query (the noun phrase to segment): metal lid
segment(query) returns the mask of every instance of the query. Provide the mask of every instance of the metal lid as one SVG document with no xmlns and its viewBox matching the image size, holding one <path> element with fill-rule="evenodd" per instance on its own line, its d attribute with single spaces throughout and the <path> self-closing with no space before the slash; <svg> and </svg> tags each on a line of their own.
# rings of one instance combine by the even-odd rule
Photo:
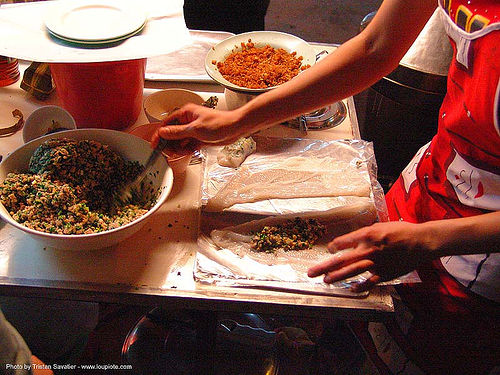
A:
<svg viewBox="0 0 500 375">
<path fill-rule="evenodd" d="M 438 7 L 434 12 L 415 41 L 401 60 L 398 67 L 381 81 L 379 85 L 384 84 L 393 83 L 411 91 L 413 89 L 418 90 L 420 94 L 443 95 L 446 93 L 447 77 L 448 68 L 451 61 L 453 52 L 443 25 Z M 364 29 L 374 16 L 376 12 L 372 12 L 365 17 L 360 26 L 360 30 Z"/>
<path fill-rule="evenodd" d="M 437 75 L 414 69 L 410 67 L 400 64 L 395 70 L 387 75 L 386 78 L 403 85 L 419 90 L 434 94 L 446 94 L 447 76 Z"/>
<path fill-rule="evenodd" d="M 304 131 L 311 130 L 320 130 L 333 128 L 341 124 L 347 118 L 347 107 L 341 100 L 330 105 L 300 116 L 285 123 L 287 126 Z"/>
</svg>

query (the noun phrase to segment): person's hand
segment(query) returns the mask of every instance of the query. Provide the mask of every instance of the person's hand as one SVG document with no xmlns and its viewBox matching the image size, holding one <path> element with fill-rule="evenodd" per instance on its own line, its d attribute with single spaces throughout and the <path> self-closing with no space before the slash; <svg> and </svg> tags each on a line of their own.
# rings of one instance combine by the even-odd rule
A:
<svg viewBox="0 0 500 375">
<path fill-rule="evenodd" d="M 329 251 L 335 253 L 340 250 L 352 248 L 353 249 L 334 254 L 329 260 L 308 269 L 308 277 L 316 277 L 324 274 L 324 282 L 331 283 L 369 271 L 372 275 L 364 282 L 353 286 L 354 290 L 359 291 L 368 290 L 379 282 L 391 280 L 415 270 L 421 262 L 430 258 L 431 251 L 428 231 L 420 224 L 414 224 L 403 222 L 388 222 L 384 223 L 377 223 L 336 238 L 328 244 Z"/>
<path fill-rule="evenodd" d="M 159 129 L 152 139 L 152 146 L 154 147 L 158 144 L 159 137 L 171 140 L 183 140 L 190 139 L 190 142 L 185 142 L 184 147 L 189 147 L 195 145 L 199 148 L 202 143 L 219 144 L 229 144 L 234 142 L 240 137 L 244 135 L 243 129 L 232 127 L 237 121 L 237 116 L 235 111 L 221 111 L 193 104 L 188 104 L 173 112 L 163 120 L 164 125 Z"/>
</svg>

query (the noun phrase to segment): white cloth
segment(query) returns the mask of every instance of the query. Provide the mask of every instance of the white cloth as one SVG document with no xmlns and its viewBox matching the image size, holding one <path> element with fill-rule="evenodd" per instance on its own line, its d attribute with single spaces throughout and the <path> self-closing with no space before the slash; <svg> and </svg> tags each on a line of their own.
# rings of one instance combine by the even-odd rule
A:
<svg viewBox="0 0 500 375">
<path fill-rule="evenodd" d="M 91 62 L 114 61 L 143 58 L 165 54 L 178 50 L 191 43 L 191 37 L 184 21 L 182 6 L 183 0 L 142 0 L 140 4 L 141 10 L 146 10 L 149 14 L 147 22 L 142 32 L 113 47 L 107 48 L 79 48 L 56 42 L 50 37 L 45 27 L 44 16 L 56 2 L 48 1 L 20 4 L 8 4 L 0 7 L 0 33 L 2 41 L 0 45 L 0 55 L 8 56 L 30 61 L 49 62 L 84 63 Z"/>
</svg>

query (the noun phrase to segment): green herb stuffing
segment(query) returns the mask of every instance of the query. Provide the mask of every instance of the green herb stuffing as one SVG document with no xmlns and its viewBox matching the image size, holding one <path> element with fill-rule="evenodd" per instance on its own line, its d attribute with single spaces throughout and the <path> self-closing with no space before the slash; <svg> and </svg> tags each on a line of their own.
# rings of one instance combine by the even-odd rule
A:
<svg viewBox="0 0 500 375">
<path fill-rule="evenodd" d="M 28 173 L 10 173 L 0 185 L 0 200 L 15 220 L 29 228 L 49 233 L 66 234 L 86 234 L 99 232 L 119 227 L 136 219 L 146 213 L 156 201 L 156 196 L 151 195 L 150 199 L 139 199 L 124 203 L 114 200 L 114 193 L 128 182 L 133 180 L 141 171 L 143 167 L 137 162 L 128 162 L 108 146 L 92 140 L 51 139 L 39 146 L 35 151 L 30 161 Z"/>
<path fill-rule="evenodd" d="M 287 251 L 308 249 L 312 247 L 321 236 L 325 234 L 326 228 L 315 219 L 309 219 L 305 220 L 297 217 L 293 220 L 290 220 L 280 225 L 274 226 L 266 226 L 261 230 L 255 233 L 252 239 L 251 246 L 255 251 L 273 253 L 280 249 Z"/>
</svg>

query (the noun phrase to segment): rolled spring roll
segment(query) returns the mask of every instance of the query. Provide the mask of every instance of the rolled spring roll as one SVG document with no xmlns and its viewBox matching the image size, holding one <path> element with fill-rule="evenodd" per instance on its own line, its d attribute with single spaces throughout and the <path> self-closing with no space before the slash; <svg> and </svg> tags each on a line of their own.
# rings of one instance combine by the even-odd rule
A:
<svg viewBox="0 0 500 375">
<path fill-rule="evenodd" d="M 256 150 L 256 142 L 250 137 L 246 138 L 242 137 L 232 144 L 223 147 L 217 156 L 217 160 L 219 165 L 227 167 L 236 168 L 240 166 L 244 162 L 246 158 Z"/>
</svg>

